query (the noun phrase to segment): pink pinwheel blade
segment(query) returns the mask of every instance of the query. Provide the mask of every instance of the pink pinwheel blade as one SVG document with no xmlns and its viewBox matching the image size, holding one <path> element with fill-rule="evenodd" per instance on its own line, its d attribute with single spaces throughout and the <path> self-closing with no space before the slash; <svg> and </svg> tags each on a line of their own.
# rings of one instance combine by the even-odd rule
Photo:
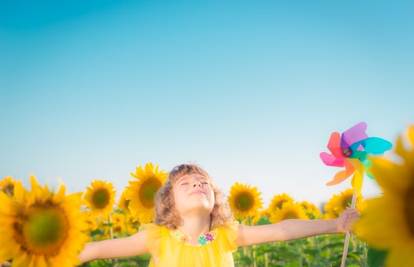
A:
<svg viewBox="0 0 414 267">
<path fill-rule="evenodd" d="M 344 165 L 344 158 L 338 158 L 330 154 L 325 152 L 321 152 L 320 155 L 321 160 L 327 165 L 330 166 L 343 167 Z"/>
<path fill-rule="evenodd" d="M 341 144 L 342 148 L 348 147 L 355 143 L 367 138 L 368 137 L 366 133 L 367 125 L 365 122 L 361 122 L 345 131 L 342 135 Z"/>
<path fill-rule="evenodd" d="M 340 133 L 338 132 L 333 132 L 330 137 L 327 147 L 335 157 L 339 158 L 343 158 L 343 154 L 341 149 L 340 138 Z"/>
</svg>

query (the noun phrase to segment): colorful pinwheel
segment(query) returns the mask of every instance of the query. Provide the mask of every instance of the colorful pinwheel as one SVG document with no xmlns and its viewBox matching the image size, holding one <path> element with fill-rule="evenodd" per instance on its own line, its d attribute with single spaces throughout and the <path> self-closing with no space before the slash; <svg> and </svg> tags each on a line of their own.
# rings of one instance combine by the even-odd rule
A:
<svg viewBox="0 0 414 267">
<path fill-rule="evenodd" d="M 370 155 L 379 155 L 392 148 L 392 143 L 378 137 L 370 137 L 366 134 L 367 124 L 364 122 L 360 122 L 341 134 L 338 132 L 333 132 L 331 135 L 327 146 L 331 154 L 324 152 L 320 153 L 320 157 L 325 164 L 329 166 L 342 167 L 346 169 L 336 173 L 332 180 L 330 180 L 326 185 L 333 185 L 338 184 L 345 180 L 353 174 L 352 183 L 354 193 L 352 199 L 351 207 L 355 208 L 357 192 L 361 192 L 364 173 L 364 170 L 372 179 L 372 176 L 368 169 L 371 163 L 368 157 Z M 345 266 L 347 256 L 350 237 L 350 232 L 347 232 L 344 242 L 344 246 L 341 263 L 341 267 Z"/>
<path fill-rule="evenodd" d="M 373 177 L 369 171 L 369 167 L 371 163 L 368 157 L 370 155 L 379 155 L 392 148 L 392 144 L 386 140 L 378 137 L 370 137 L 366 134 L 367 124 L 364 122 L 360 122 L 341 134 L 338 132 L 333 132 L 331 135 L 327 146 L 331 154 L 324 152 L 320 153 L 321 160 L 328 166 L 343 167 L 346 169 L 336 173 L 333 178 L 326 185 L 334 185 L 342 182 L 352 175 L 353 175 L 352 182 L 353 187 L 360 192 L 362 185 L 362 181 L 364 170 L 367 172 L 368 176 Z"/>
</svg>

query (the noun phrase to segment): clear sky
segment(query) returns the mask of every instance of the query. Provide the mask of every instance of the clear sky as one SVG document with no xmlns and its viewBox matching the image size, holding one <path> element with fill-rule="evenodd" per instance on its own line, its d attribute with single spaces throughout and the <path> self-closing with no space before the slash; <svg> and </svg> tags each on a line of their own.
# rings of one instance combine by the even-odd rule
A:
<svg viewBox="0 0 414 267">
<path fill-rule="evenodd" d="M 324 150 L 330 133 L 335 130 L 342 131 L 360 121 L 368 122 L 368 134 L 392 140 L 414 119 L 414 22 L 412 1 L 112 1 L 105 0 L 36 1 L 0 1 L 0 177 L 10 175 L 27 182 L 30 174 L 36 174 L 41 182 L 56 186 L 61 178 L 72 191 L 83 190 L 93 178 L 105 179 L 114 183 L 119 191 L 125 186 L 136 165 L 152 161 L 167 171 L 182 162 L 196 162 L 206 169 L 226 193 L 235 181 L 256 185 L 262 192 L 266 205 L 273 194 L 285 192 L 300 200 L 309 200 L 318 203 L 347 187 L 349 183 L 329 188 L 324 184 L 339 169 L 323 166 L 318 153 Z M 367 197 L 379 192 L 373 180 L 366 179 L 364 193 Z"/>
</svg>

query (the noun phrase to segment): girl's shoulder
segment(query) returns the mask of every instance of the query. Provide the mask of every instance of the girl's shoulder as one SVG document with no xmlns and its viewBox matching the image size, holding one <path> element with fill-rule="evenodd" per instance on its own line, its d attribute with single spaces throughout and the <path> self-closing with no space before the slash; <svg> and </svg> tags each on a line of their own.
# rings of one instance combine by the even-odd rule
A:
<svg viewBox="0 0 414 267">
<path fill-rule="evenodd" d="M 222 228 L 233 230 L 238 230 L 238 229 L 241 224 L 240 225 L 239 221 L 235 220 L 232 220 L 230 221 L 222 226 L 224 227 Z"/>
<path fill-rule="evenodd" d="M 224 225 L 217 226 L 216 230 L 220 232 L 231 233 L 229 232 L 233 233 L 238 231 L 240 224 L 237 220 L 232 220 L 222 224 Z"/>
<path fill-rule="evenodd" d="M 226 224 L 219 226 L 216 228 L 218 241 L 223 248 L 224 250 L 233 252 L 237 250 L 238 246 L 237 240 L 238 236 L 239 229 L 240 223 L 236 220 L 232 220 L 234 221 L 227 222 Z"/>
<path fill-rule="evenodd" d="M 149 223 L 141 225 L 140 230 L 141 231 L 145 231 L 146 239 L 146 245 L 148 249 L 151 254 L 157 254 L 157 250 L 158 251 L 163 239 L 167 238 L 169 233 L 169 229 L 165 226 L 156 224 L 157 223 Z"/>
<path fill-rule="evenodd" d="M 161 237 L 164 235 L 168 234 L 169 230 L 166 226 L 157 224 L 155 223 L 147 223 L 140 226 L 140 231 L 145 231 L 148 237 L 153 237 L 153 238 L 157 237 Z"/>
<path fill-rule="evenodd" d="M 163 230 L 161 229 L 166 228 L 169 229 L 166 226 L 157 224 L 155 223 L 145 223 L 140 226 L 140 230 L 144 230 L 148 231 L 153 230 Z"/>
</svg>

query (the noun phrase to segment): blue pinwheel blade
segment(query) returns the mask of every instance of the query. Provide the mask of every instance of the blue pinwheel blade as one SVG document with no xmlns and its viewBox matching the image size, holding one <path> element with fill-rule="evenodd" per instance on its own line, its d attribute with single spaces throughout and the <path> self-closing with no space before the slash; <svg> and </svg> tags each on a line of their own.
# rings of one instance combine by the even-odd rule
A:
<svg viewBox="0 0 414 267">
<path fill-rule="evenodd" d="M 392 143 L 384 139 L 377 137 L 370 137 L 355 143 L 351 145 L 351 150 L 355 152 L 362 146 L 362 150 L 368 154 L 377 155 L 383 154 L 386 151 L 391 149 L 392 147 Z"/>
<path fill-rule="evenodd" d="M 384 139 L 377 137 L 371 137 L 364 140 L 364 142 L 363 146 L 364 146 L 366 152 L 370 154 L 377 155 L 383 154 L 386 151 L 391 149 L 392 147 L 392 143 Z"/>
</svg>

